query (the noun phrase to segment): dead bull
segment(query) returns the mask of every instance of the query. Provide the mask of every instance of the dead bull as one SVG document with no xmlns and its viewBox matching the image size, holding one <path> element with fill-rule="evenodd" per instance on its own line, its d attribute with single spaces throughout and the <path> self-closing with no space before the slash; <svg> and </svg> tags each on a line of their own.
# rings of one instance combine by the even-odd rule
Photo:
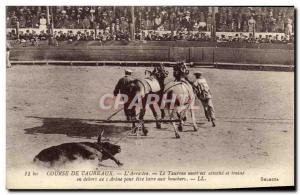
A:
<svg viewBox="0 0 300 195">
<path fill-rule="evenodd" d="M 48 164 L 50 166 L 61 164 L 65 164 L 66 162 L 70 162 L 80 158 L 86 160 L 93 160 L 98 157 L 99 163 L 104 160 L 109 159 L 113 160 L 118 166 L 124 165 L 120 161 L 115 158 L 114 155 L 121 152 L 121 147 L 118 145 L 112 144 L 108 142 L 101 142 L 101 138 L 104 132 L 103 130 L 98 137 L 97 142 L 76 142 L 66 143 L 59 145 L 50 147 L 43 150 L 37 155 L 35 156 L 33 161 L 36 163 Z"/>
</svg>

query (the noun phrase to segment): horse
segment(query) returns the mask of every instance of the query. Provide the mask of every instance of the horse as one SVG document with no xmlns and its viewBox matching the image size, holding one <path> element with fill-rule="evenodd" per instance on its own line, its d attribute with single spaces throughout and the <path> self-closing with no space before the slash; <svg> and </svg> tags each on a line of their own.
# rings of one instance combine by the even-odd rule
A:
<svg viewBox="0 0 300 195">
<path fill-rule="evenodd" d="M 175 137 L 180 138 L 178 131 L 183 131 L 183 123 L 186 119 L 186 114 L 187 110 L 190 110 L 192 119 L 193 121 L 193 125 L 194 131 L 197 131 L 198 129 L 196 122 L 195 115 L 194 111 L 192 107 L 195 101 L 195 96 L 193 88 L 191 84 L 185 78 L 189 73 L 186 67 L 186 64 L 182 63 L 177 63 L 173 68 L 173 76 L 175 77 L 175 81 L 170 82 L 165 85 L 162 98 L 162 104 L 164 108 L 168 110 L 170 120 L 174 119 L 175 112 L 180 120 L 180 122 L 177 129 L 175 122 L 172 122 L 173 127 L 175 132 Z"/>
<path fill-rule="evenodd" d="M 159 121 L 158 115 L 155 109 L 155 105 L 154 103 L 156 103 L 156 105 L 160 105 L 162 94 L 163 96 L 164 83 L 165 77 L 166 79 L 168 75 L 168 71 L 165 70 L 163 64 L 160 64 L 154 68 L 153 71 L 145 70 L 145 74 L 149 73 L 149 76 L 143 79 L 135 79 L 131 85 L 132 86 L 134 86 L 132 90 L 135 97 L 130 97 L 128 98 L 133 99 L 136 97 L 140 98 L 139 100 L 141 103 L 140 111 L 139 116 L 139 120 L 142 121 L 146 112 L 146 107 L 148 104 L 150 108 L 156 121 L 156 126 L 157 128 L 161 128 L 161 124 Z M 142 129 L 145 136 L 149 132 L 145 129 L 143 124 L 142 125 Z M 160 108 L 161 114 L 161 118 L 164 118 L 165 114 L 164 110 Z M 159 98 L 153 100 L 151 104 L 148 102 L 148 98 L 154 98 L 157 97 Z M 154 95 L 155 96 L 150 96 L 150 95 Z M 135 133 L 135 131 L 132 132 Z"/>
</svg>

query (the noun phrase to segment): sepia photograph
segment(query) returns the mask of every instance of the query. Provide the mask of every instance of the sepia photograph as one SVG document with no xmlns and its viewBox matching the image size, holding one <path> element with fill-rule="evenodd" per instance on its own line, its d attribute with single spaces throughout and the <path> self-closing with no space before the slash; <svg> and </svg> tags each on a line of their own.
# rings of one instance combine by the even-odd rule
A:
<svg viewBox="0 0 300 195">
<path fill-rule="evenodd" d="M 5 6 L 6 64 L 6 188 L 10 190 L 34 189 L 133 190 L 163 190 L 256 189 L 282 188 L 289 190 L 295 189 L 295 103 L 295 63 L 296 8 L 292 5 L 280 6 L 240 6 L 166 5 L 139 6 L 129 5 L 57 5 L 41 6 L 37 5 Z"/>
</svg>

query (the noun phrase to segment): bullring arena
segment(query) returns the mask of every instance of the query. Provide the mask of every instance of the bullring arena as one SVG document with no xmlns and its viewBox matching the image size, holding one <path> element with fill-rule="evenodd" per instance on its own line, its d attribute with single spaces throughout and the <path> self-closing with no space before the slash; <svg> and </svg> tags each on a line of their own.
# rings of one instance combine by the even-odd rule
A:
<svg viewBox="0 0 300 195">
<path fill-rule="evenodd" d="M 207 47 L 193 41 L 194 47 L 179 41 L 175 47 L 171 41 L 157 46 L 154 42 L 128 43 L 130 45 L 105 46 L 76 43 L 62 43 L 58 46 L 49 46 L 45 43 L 38 46 L 27 46 L 13 45 L 10 51 L 11 68 L 6 69 L 6 136 L 7 170 L 44 169 L 33 164 L 33 157 L 45 148 L 68 142 L 96 141 L 99 130 L 105 130 L 104 139 L 121 145 L 122 151 L 115 157 L 125 165 L 119 167 L 109 160 L 103 161 L 100 169 L 107 170 L 221 170 L 244 171 L 248 174 L 260 173 L 264 176 L 275 177 L 290 176 L 282 180 L 281 185 L 290 185 L 293 180 L 294 168 L 294 70 L 294 47 L 275 45 L 275 49 L 268 45 L 261 44 L 262 48 L 256 47 L 231 47 L 223 46 L 213 47 L 208 43 Z M 151 70 L 154 63 L 164 62 L 169 74 L 167 81 L 172 81 L 172 63 L 179 58 L 195 63 L 189 68 L 191 78 L 193 72 L 201 70 L 210 87 L 216 112 L 216 128 L 206 120 L 202 109 L 195 111 L 199 131 L 194 131 L 189 113 L 179 139 L 175 139 L 171 123 L 162 123 L 162 129 L 157 129 L 154 123 L 146 124 L 148 135 L 135 137 L 127 136 L 132 126 L 127 123 L 101 123 L 96 120 L 105 120 L 116 110 L 102 110 L 99 106 L 99 100 L 104 94 L 112 93 L 117 82 L 124 74 L 124 69 L 132 69 L 134 77 L 143 78 L 146 69 Z M 65 169 L 83 167 L 93 170 L 98 169 L 96 160 L 66 163 Z M 113 117 L 114 120 L 126 120 L 123 111 Z M 145 119 L 154 119 L 148 108 Z M 263 185 L 277 185 L 271 182 Z M 202 106 L 198 99 L 195 104 Z"/>
<path fill-rule="evenodd" d="M 190 122 L 186 123 L 180 139 L 175 139 L 171 124 L 164 124 L 162 129 L 157 129 L 152 125 L 146 125 L 149 129 L 149 135 L 140 139 L 124 138 L 119 141 L 123 151 L 116 156 L 125 164 L 122 168 L 127 169 L 160 167 L 161 168 L 199 168 L 203 169 L 223 167 L 230 169 L 263 169 L 272 169 L 278 166 L 291 167 L 288 171 L 293 172 L 290 163 L 293 159 L 294 123 L 294 90 L 293 86 L 294 76 L 292 72 L 270 72 L 209 69 L 203 68 L 213 93 L 215 107 L 217 114 L 217 127 L 213 127 L 206 121 L 202 110 L 196 113 L 199 131 L 193 132 Z M 123 67 L 55 66 L 16 66 L 7 70 L 7 153 L 12 155 L 7 156 L 7 169 L 25 166 L 32 163 L 33 156 L 44 148 L 66 142 L 90 141 L 96 138 L 99 129 L 104 129 L 107 137 L 114 141 L 124 136 L 130 129 L 130 125 L 105 125 L 86 122 L 82 119 L 106 119 L 110 113 L 101 111 L 98 106 L 99 99 L 103 93 L 111 93 L 118 78 L 114 75 L 123 75 Z M 134 70 L 136 75 L 143 74 L 145 68 L 139 67 Z M 105 161 L 106 166 L 114 166 L 113 162 Z M 123 113 L 115 118 L 124 119 Z M 147 113 L 146 118 L 152 118 L 151 114 Z"/>
</svg>

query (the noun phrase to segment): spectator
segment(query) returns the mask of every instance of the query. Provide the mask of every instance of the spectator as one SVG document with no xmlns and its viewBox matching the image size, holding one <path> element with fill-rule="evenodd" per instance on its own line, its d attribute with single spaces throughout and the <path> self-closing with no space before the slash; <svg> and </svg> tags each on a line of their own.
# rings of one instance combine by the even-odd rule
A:
<svg viewBox="0 0 300 195">
<path fill-rule="evenodd" d="M 271 16 L 270 21 L 269 28 L 270 26 L 269 32 L 276 32 L 276 19 L 272 17 L 274 16 Z"/>
<path fill-rule="evenodd" d="M 121 31 L 128 31 L 129 30 L 129 26 L 128 19 L 123 17 L 121 17 L 121 21 L 120 28 Z"/>
<path fill-rule="evenodd" d="M 248 28 L 247 21 L 245 19 L 243 22 L 243 27 L 242 25 L 243 32 L 248 32 Z"/>
<path fill-rule="evenodd" d="M 32 22 L 31 27 L 34 28 L 38 28 L 39 26 L 38 22 L 39 24 L 38 18 L 36 14 L 33 14 L 31 21 Z"/>
<path fill-rule="evenodd" d="M 229 31 L 233 32 L 237 32 L 237 25 L 235 21 L 236 20 L 232 18 L 230 24 L 230 30 Z"/>
<path fill-rule="evenodd" d="M 143 25 L 145 30 L 152 30 L 153 28 L 153 23 L 150 19 L 148 15 L 146 16 L 146 20 L 145 20 Z"/>
<path fill-rule="evenodd" d="M 237 18 L 237 31 L 240 32 L 242 31 L 243 25 L 242 27 L 243 23 L 243 19 L 242 14 L 240 11 Z"/>
<path fill-rule="evenodd" d="M 161 25 L 162 21 L 160 15 L 156 15 L 154 22 L 154 26 L 155 24 L 154 28 L 156 29 Z"/>
<path fill-rule="evenodd" d="M 20 16 L 19 23 L 19 27 L 21 28 L 25 28 L 26 26 L 26 21 L 24 17 L 22 16 Z"/>
<path fill-rule="evenodd" d="M 174 28 L 176 31 L 180 30 L 181 26 L 180 18 L 176 18 L 176 22 L 175 23 Z"/>
<path fill-rule="evenodd" d="M 46 32 L 47 28 L 47 22 L 43 14 L 40 19 L 40 20 L 39 24 L 40 22 L 39 29 L 41 31 L 42 31 Z"/>
<path fill-rule="evenodd" d="M 207 31 L 211 31 L 212 29 L 212 18 L 211 13 L 209 13 L 207 19 Z"/>
<path fill-rule="evenodd" d="M 141 33 L 137 37 L 143 37 L 143 30 L 153 31 L 148 38 L 152 40 L 167 40 L 171 38 L 173 34 L 162 31 L 174 31 L 174 38 L 177 40 L 181 39 L 202 41 L 209 39 L 205 34 L 197 33 L 197 31 L 211 31 L 212 27 L 212 7 L 195 7 L 197 6 L 187 7 L 176 6 L 170 7 L 161 7 L 141 6 L 135 8 L 135 25 L 136 32 Z M 129 35 L 131 14 L 128 7 L 121 7 L 93 6 L 78 7 L 74 6 L 58 6 L 51 8 L 53 13 L 53 22 L 55 28 L 73 29 L 90 29 L 94 28 L 105 31 L 100 36 L 105 37 L 109 40 L 125 40 Z M 216 30 L 223 32 L 276 32 L 285 33 L 289 35 L 293 34 L 294 8 L 284 7 L 277 7 L 273 8 L 267 7 L 220 7 L 216 13 Z M 34 37 L 41 34 L 40 31 L 43 31 L 41 38 L 48 36 L 47 29 L 47 22 L 45 18 L 46 6 L 31 7 L 11 6 L 7 8 L 7 27 L 15 28 L 18 21 L 20 29 L 25 28 L 40 28 L 35 35 L 26 33 L 21 34 L 22 40 L 31 39 L 30 36 Z M 75 39 L 84 40 L 94 39 L 99 36 L 87 32 L 79 34 L 70 32 L 66 33 L 61 32 L 56 35 L 62 40 L 77 40 Z M 274 37 L 273 44 L 285 40 L 278 37 Z M 9 32 L 8 37 L 16 37 L 16 33 Z M 287 43 L 292 40 L 292 36 L 286 38 Z M 235 36 L 228 41 L 236 41 Z M 159 34 L 152 30 L 161 30 Z M 252 36 L 248 38 L 253 41 L 254 37 Z M 243 37 L 238 40 L 247 40 Z M 224 37 L 227 41 L 228 36 Z M 260 41 L 259 37 L 256 41 Z"/>
<path fill-rule="evenodd" d="M 83 29 L 90 29 L 91 26 L 90 21 L 87 16 L 85 16 L 82 22 Z"/>
<path fill-rule="evenodd" d="M 200 24 L 196 21 L 198 20 L 194 20 L 193 23 L 194 23 L 193 27 L 193 31 L 198 31 L 200 27 Z"/>
<path fill-rule="evenodd" d="M 200 30 L 202 31 L 206 29 L 206 22 L 205 17 L 203 12 L 200 12 L 200 16 L 199 25 Z"/>
<path fill-rule="evenodd" d="M 277 32 L 282 33 L 284 32 L 284 20 L 283 20 L 281 15 L 278 16 L 277 25 Z"/>
<path fill-rule="evenodd" d="M 286 33 L 287 35 L 291 35 L 292 33 L 293 28 L 292 23 L 292 19 L 290 18 L 288 18 L 286 28 Z"/>
<path fill-rule="evenodd" d="M 169 19 L 170 23 L 170 30 L 173 31 L 175 30 L 176 16 L 175 12 L 173 11 L 171 14 Z"/>
<path fill-rule="evenodd" d="M 262 20 L 261 15 L 258 15 L 256 21 L 255 30 L 258 32 L 262 32 L 263 30 L 263 24 Z"/>
<path fill-rule="evenodd" d="M 250 33 L 254 33 L 255 32 L 256 22 L 253 17 L 252 15 L 248 21 L 248 28 Z"/>
<path fill-rule="evenodd" d="M 163 24 L 164 31 L 169 31 L 170 30 L 169 26 L 170 27 L 168 20 L 165 20 Z"/>
</svg>

